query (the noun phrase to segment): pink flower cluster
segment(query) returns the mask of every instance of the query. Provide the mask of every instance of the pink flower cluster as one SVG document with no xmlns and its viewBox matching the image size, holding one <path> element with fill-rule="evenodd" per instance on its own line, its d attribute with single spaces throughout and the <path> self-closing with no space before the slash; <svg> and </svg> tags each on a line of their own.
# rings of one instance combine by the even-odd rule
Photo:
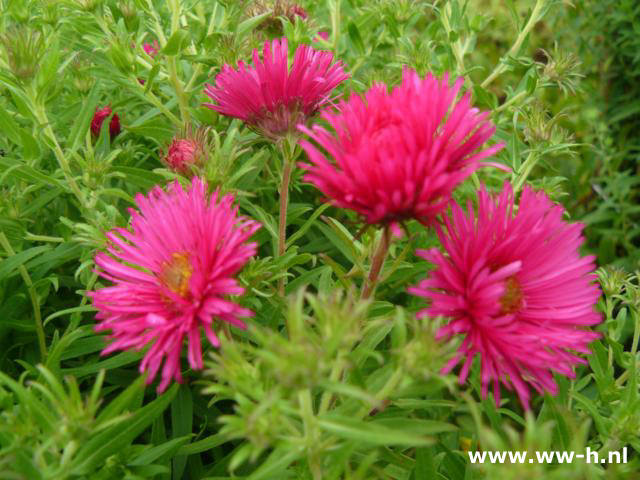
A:
<svg viewBox="0 0 640 480">
<path fill-rule="evenodd" d="M 509 183 L 494 197 L 483 188 L 477 194 L 477 208 L 469 202 L 466 211 L 452 199 L 455 189 L 481 166 L 501 166 L 486 159 L 503 149 L 504 143 L 486 145 L 496 130 L 487 113 L 472 107 L 470 93 L 460 94 L 465 80 L 424 76 L 405 68 L 401 84 L 391 89 L 378 83 L 362 95 L 355 95 L 333 107 L 334 89 L 349 77 L 340 62 L 333 62 L 333 55 L 301 44 L 296 50 L 290 67 L 287 40 L 282 39 L 264 43 L 262 56 L 254 49 L 252 65 L 225 66 L 204 92 L 214 101 L 206 106 L 226 116 L 238 118 L 270 140 L 305 134 L 308 138 L 299 142 L 308 159 L 300 164 L 306 181 L 315 186 L 332 205 L 357 212 L 367 223 L 390 227 L 414 219 L 435 230 L 443 248 L 417 252 L 435 267 L 428 278 L 408 290 L 430 302 L 419 314 L 445 318 L 437 338 L 463 337 L 457 352 L 444 369 L 448 372 L 460 363 L 460 381 L 465 382 L 475 358 L 479 355 L 482 396 L 487 396 L 490 386 L 499 404 L 501 384 L 515 391 L 524 407 L 530 408 L 531 391 L 557 393 L 553 372 L 571 377 L 598 334 L 587 329 L 602 320 L 594 308 L 600 293 L 593 281 L 594 258 L 580 256 L 582 225 L 566 223 L 563 210 L 542 193 L 524 187 L 519 203 Z M 108 251 L 95 256 L 103 278 L 115 284 L 89 293 L 98 312 L 98 331 L 109 331 L 112 342 L 104 351 L 148 348 L 139 369 L 149 372 L 148 382 L 162 369 L 161 391 L 174 379 L 180 381 L 180 354 L 185 337 L 188 342 L 188 363 L 194 369 L 202 367 L 201 329 L 212 345 L 219 345 L 215 327 L 220 321 L 242 328 L 244 319 L 253 313 L 226 298 L 244 292 L 234 277 L 256 252 L 257 244 L 246 242 L 259 226 L 232 207 L 233 197 L 216 192 L 209 198 L 206 184 L 196 177 L 185 191 L 178 182 L 136 198 L 139 211 L 132 211 L 131 229 L 120 228 L 108 233 Z M 176 137 L 166 151 L 165 163 L 176 172 L 186 174 L 202 162 L 207 149 L 201 136 Z M 103 120 L 112 113 L 109 106 L 97 111 L 90 129 L 97 135 Z M 120 130 L 118 116 L 113 114 L 109 130 L 113 138 Z M 144 50 L 153 57 L 159 48 L 145 43 Z M 307 124 L 318 115 L 327 126 Z"/>
</svg>

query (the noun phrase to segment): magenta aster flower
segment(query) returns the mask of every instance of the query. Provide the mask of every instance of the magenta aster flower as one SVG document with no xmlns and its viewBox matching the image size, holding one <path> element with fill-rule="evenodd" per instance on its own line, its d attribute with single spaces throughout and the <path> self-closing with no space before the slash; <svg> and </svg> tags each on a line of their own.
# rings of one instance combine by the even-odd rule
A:
<svg viewBox="0 0 640 480">
<path fill-rule="evenodd" d="M 330 101 L 331 91 L 349 76 L 344 71 L 341 62 L 332 63 L 333 55 L 329 52 L 316 50 L 306 45 L 300 45 L 296 50 L 291 68 L 288 67 L 288 41 L 284 38 L 265 43 L 261 60 L 256 49 L 253 53 L 254 66 L 247 66 L 239 61 L 237 70 L 226 64 L 216 78 L 215 85 L 206 84 L 205 92 L 215 103 L 205 105 L 221 114 L 241 119 L 249 125 L 255 128 L 268 138 L 275 139 L 295 131 L 298 124 L 304 123 Z"/>
<path fill-rule="evenodd" d="M 320 126 L 301 127 L 329 156 L 308 141 L 301 141 L 300 145 L 308 153 L 309 163 L 301 164 L 308 172 L 304 178 L 321 190 L 334 205 L 359 212 L 369 224 L 381 223 L 385 224 L 414 218 L 428 225 L 446 207 L 456 186 L 482 165 L 481 160 L 501 149 L 502 144 L 480 149 L 496 130 L 489 121 L 487 112 L 482 113 L 470 106 L 470 93 L 465 95 L 459 100 L 455 100 L 464 81 L 460 77 L 451 88 L 446 74 L 440 81 L 430 74 L 423 79 L 416 73 L 408 69 L 404 71 L 402 84 L 388 93 L 386 85 L 375 85 L 363 96 L 352 96 L 349 101 L 341 103 L 337 111 L 324 111 L 321 116 L 333 127 L 333 133 Z"/>
<path fill-rule="evenodd" d="M 101 352 L 107 354 L 114 351 L 149 347 L 140 365 L 140 372 L 149 371 L 147 382 L 150 383 L 164 363 L 158 391 L 163 391 L 174 377 L 180 383 L 180 356 L 184 338 L 188 341 L 188 363 L 194 369 L 202 368 L 201 328 L 211 344 L 218 347 L 219 341 L 215 332 L 214 321 L 226 322 L 241 329 L 246 327 L 241 318 L 251 316 L 252 312 L 227 299 L 227 295 L 241 295 L 244 291 L 234 276 L 256 252 L 257 244 L 245 242 L 260 227 L 258 223 L 238 214 L 238 209 L 232 205 L 234 197 L 216 192 L 208 199 L 206 183 L 196 178 L 186 191 L 177 182 L 170 184 L 166 192 L 157 186 L 146 196 L 136 195 L 139 212 L 131 210 L 131 230 L 118 228 L 108 233 L 108 253 L 98 253 L 94 261 L 101 269 L 100 275 L 115 284 L 89 293 L 98 314 L 96 331 L 109 331 L 113 342 Z"/>
<path fill-rule="evenodd" d="M 157 41 L 158 40 L 154 40 L 152 44 L 147 42 L 143 44 L 143 49 L 149 56 L 154 57 L 156 56 L 160 49 L 159 45 Z"/>
<path fill-rule="evenodd" d="M 462 334 L 464 338 L 457 353 L 444 368 L 444 374 L 463 360 L 459 382 L 465 382 L 476 353 L 480 355 L 482 392 L 485 397 L 491 382 L 497 404 L 500 399 L 499 382 L 510 390 L 514 387 L 525 409 L 529 406 L 530 393 L 528 385 L 540 393 L 544 391 L 557 394 L 557 386 L 552 371 L 574 378 L 573 365 L 588 363 L 575 353 L 589 353 L 588 344 L 600 335 L 584 328 L 599 323 L 602 316 L 593 310 L 601 292 L 593 282 L 594 256 L 581 257 L 579 251 L 583 241 L 581 224 L 569 224 L 563 221 L 563 208 L 555 205 L 544 193 L 538 193 L 526 187 L 522 193 L 519 208 L 515 209 L 513 189 L 507 183 L 499 196 L 493 198 L 483 189 L 478 194 L 477 215 L 470 206 L 466 215 L 460 206 L 452 203 L 452 218 L 444 217 L 444 227 L 435 227 L 446 254 L 434 249 L 418 253 L 436 266 L 430 277 L 408 291 L 431 300 L 431 305 L 420 313 L 449 318 L 449 322 L 438 331 L 437 338 L 447 338 Z"/>
<path fill-rule="evenodd" d="M 103 108 L 97 108 L 92 119 L 90 127 L 91 131 L 94 136 L 99 136 L 103 122 L 107 118 L 112 114 L 112 110 L 108 105 Z M 109 131 L 111 140 L 121 132 L 121 127 L 118 115 L 114 113 L 109 124 Z"/>
</svg>

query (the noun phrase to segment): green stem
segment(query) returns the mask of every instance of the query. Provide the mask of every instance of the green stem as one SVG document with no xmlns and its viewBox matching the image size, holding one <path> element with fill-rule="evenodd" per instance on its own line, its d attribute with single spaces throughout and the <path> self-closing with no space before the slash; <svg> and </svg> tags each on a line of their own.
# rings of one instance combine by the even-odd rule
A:
<svg viewBox="0 0 640 480">
<path fill-rule="evenodd" d="M 290 152 L 291 148 L 287 145 L 283 145 L 282 149 L 283 157 L 283 168 L 280 192 L 279 226 L 278 233 L 278 257 L 283 256 L 286 250 L 286 235 L 287 213 L 289 190 L 290 181 L 294 163 Z M 281 296 L 284 296 L 285 290 L 286 270 L 285 275 L 279 280 L 278 289 Z"/>
<path fill-rule="evenodd" d="M 316 419 L 313 412 L 313 403 L 310 389 L 306 389 L 298 393 L 298 401 L 303 422 L 305 439 L 305 446 L 307 450 L 307 457 L 312 476 L 314 480 L 320 480 L 323 478 L 321 465 L 318 458 L 313 452 L 317 441 L 316 428 Z"/>
<path fill-rule="evenodd" d="M 136 82 L 134 82 L 143 93 L 142 97 L 148 101 L 157 108 L 171 120 L 179 129 L 183 124 L 180 119 L 173 114 L 162 102 L 159 98 L 154 95 L 151 91 L 144 92 L 145 88 Z"/>
<path fill-rule="evenodd" d="M 326 390 L 322 395 L 318 411 L 320 415 L 321 415 L 327 412 L 331 404 L 331 401 L 333 397 L 332 393 Z M 334 362 L 329 378 L 330 382 L 337 382 L 342 374 L 343 370 L 343 361 L 339 359 Z"/>
<path fill-rule="evenodd" d="M 47 350 L 39 302 L 33 283 L 24 265 L 20 265 L 18 269 L 26 285 L 32 304 L 34 312 L 35 327 L 37 336 L 41 359 L 44 363 L 47 354 Z M 14 256 L 15 253 L 3 231 L 0 231 L 0 243 L 9 256 Z"/>
<path fill-rule="evenodd" d="M 363 283 L 363 287 L 360 299 L 365 300 L 370 298 L 374 291 L 386 256 L 390 245 L 390 234 L 389 227 L 385 226 L 383 230 L 381 238 L 373 257 L 372 262 L 371 269 L 367 280 Z"/>
<path fill-rule="evenodd" d="M 174 86 L 178 100 L 180 112 L 185 125 L 190 124 L 190 118 L 188 110 L 188 102 L 185 93 L 184 87 L 177 73 L 177 66 L 175 56 L 170 56 L 167 61 L 167 66 L 170 80 Z"/>
<path fill-rule="evenodd" d="M 540 19 L 543 10 L 546 4 L 547 0 L 537 0 L 527 23 L 516 39 L 516 40 L 504 58 L 511 56 L 517 55 L 524 41 L 531 30 Z M 507 69 L 503 59 L 488 77 L 483 81 L 481 85 L 483 88 L 487 86 Z"/>
<path fill-rule="evenodd" d="M 25 240 L 34 241 L 44 242 L 59 243 L 64 243 L 64 238 L 60 237 L 47 236 L 41 235 L 37 235 L 27 232 L 27 233 L 24 238 Z"/>
<path fill-rule="evenodd" d="M 640 314 L 636 308 L 632 306 L 631 310 L 633 314 L 635 321 L 634 332 L 631 349 L 631 355 L 632 361 L 635 361 L 636 352 L 637 352 L 640 339 Z"/>
<path fill-rule="evenodd" d="M 341 0 L 332 0 L 331 5 L 331 10 L 330 15 L 331 19 L 333 40 L 333 45 L 334 55 L 338 58 L 338 52 L 340 33 L 340 18 Z"/>
<path fill-rule="evenodd" d="M 458 73 L 462 74 L 464 71 L 464 61 L 465 49 L 463 49 L 459 37 L 455 42 L 451 43 L 451 48 L 457 63 Z M 448 37 L 450 37 L 450 35 L 453 31 L 451 27 L 450 21 L 451 11 L 451 4 L 447 3 L 441 10 L 441 21 L 444 27 Z"/>
<path fill-rule="evenodd" d="M 538 159 L 538 155 L 532 150 L 525 161 L 521 166 L 519 176 L 513 188 L 514 194 L 518 192 L 523 185 L 529 175 L 536 164 Z"/>
<path fill-rule="evenodd" d="M 178 100 L 181 116 L 186 126 L 190 123 L 190 119 L 188 109 L 188 101 L 186 97 L 183 84 L 178 75 L 176 57 L 171 55 L 167 60 L 167 66 L 170 80 L 174 86 Z M 180 28 L 180 0 L 169 0 L 169 5 L 171 12 L 171 32 L 173 36 Z"/>
<path fill-rule="evenodd" d="M 495 109 L 493 111 L 494 114 L 504 110 L 505 109 L 509 106 L 519 101 L 519 100 L 527 95 L 527 91 L 525 90 L 513 96 L 507 101 Z"/>
<path fill-rule="evenodd" d="M 85 207 L 86 201 L 84 196 L 78 185 L 72 175 L 70 166 L 57 140 L 57 138 L 49 122 L 44 106 L 38 104 L 34 102 L 35 107 L 35 114 L 38 121 L 42 125 L 43 132 L 51 144 L 50 146 L 52 149 L 60 167 L 70 188 L 78 199 L 82 207 Z"/>
</svg>

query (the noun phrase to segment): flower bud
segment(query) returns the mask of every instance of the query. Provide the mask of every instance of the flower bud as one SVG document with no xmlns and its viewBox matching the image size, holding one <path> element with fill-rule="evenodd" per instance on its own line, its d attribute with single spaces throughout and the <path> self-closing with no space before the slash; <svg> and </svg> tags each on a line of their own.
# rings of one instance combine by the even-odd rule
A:
<svg viewBox="0 0 640 480">
<path fill-rule="evenodd" d="M 11 70 L 16 77 L 22 80 L 28 80 L 33 78 L 38 70 L 39 64 L 46 50 L 45 39 L 39 32 L 31 30 L 25 27 L 22 27 L 8 32 L 1 36 L 0 40 L 5 50 L 7 61 Z"/>
<path fill-rule="evenodd" d="M 178 173 L 184 174 L 188 174 L 194 166 L 201 166 L 206 162 L 208 148 L 207 143 L 207 129 L 200 129 L 193 133 L 189 131 L 186 135 L 174 137 L 163 159 L 164 163 L 172 170 Z"/>
<path fill-rule="evenodd" d="M 108 105 L 103 108 L 97 108 L 95 113 L 91 122 L 91 131 L 94 136 L 99 136 L 103 122 L 107 118 L 112 114 L 112 110 Z M 121 132 L 121 127 L 118 115 L 114 113 L 111 119 L 109 126 L 109 131 L 111 140 Z"/>
</svg>

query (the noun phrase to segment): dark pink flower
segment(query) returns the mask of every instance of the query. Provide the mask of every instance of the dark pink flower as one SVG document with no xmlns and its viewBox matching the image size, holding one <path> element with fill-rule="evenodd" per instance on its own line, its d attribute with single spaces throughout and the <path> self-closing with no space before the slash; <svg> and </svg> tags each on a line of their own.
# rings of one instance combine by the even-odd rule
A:
<svg viewBox="0 0 640 480">
<path fill-rule="evenodd" d="M 324 31 L 319 31 L 313 41 L 316 42 L 320 40 L 328 41 L 329 40 L 329 36 L 328 32 Z"/>
<path fill-rule="evenodd" d="M 140 365 L 140 372 L 148 371 L 147 383 L 151 382 L 164 363 L 159 391 L 163 391 L 173 378 L 181 382 L 180 357 L 185 336 L 188 342 L 187 359 L 193 370 L 202 368 L 201 328 L 212 345 L 219 346 L 214 322 L 225 322 L 240 328 L 246 328 L 241 318 L 251 316 L 252 312 L 227 299 L 227 295 L 239 295 L 245 292 L 234 277 L 256 252 L 257 243 L 245 243 L 259 227 L 258 223 L 239 215 L 232 195 L 221 195 L 217 191 L 209 198 L 206 184 L 196 177 L 185 191 L 178 182 L 171 183 L 167 190 L 156 187 L 146 196 L 136 195 L 139 212 L 131 210 L 131 230 L 119 227 L 108 233 L 108 253 L 97 253 L 95 261 L 101 276 L 115 284 L 89 293 L 98 314 L 96 331 L 109 331 L 112 342 L 102 353 L 106 354 L 118 350 L 149 348 Z"/>
<path fill-rule="evenodd" d="M 297 16 L 301 18 L 302 20 L 306 20 L 308 18 L 308 14 L 306 10 L 301 6 L 297 4 L 294 4 L 291 8 L 291 12 L 293 17 Z"/>
<path fill-rule="evenodd" d="M 241 119 L 249 125 L 257 129 L 268 138 L 276 139 L 295 131 L 298 123 L 304 123 L 330 101 L 332 90 L 349 76 L 344 72 L 341 62 L 332 63 L 334 57 L 330 52 L 318 51 L 306 45 L 300 45 L 296 51 L 291 68 L 288 65 L 288 51 L 287 40 L 283 38 L 265 43 L 261 60 L 256 49 L 253 53 L 254 66 L 246 66 L 243 62 L 239 62 L 237 70 L 226 64 L 216 78 L 215 85 L 206 84 L 205 92 L 215 103 L 205 105 L 221 114 Z"/>
<path fill-rule="evenodd" d="M 464 81 L 460 77 L 451 88 L 447 74 L 441 81 L 430 74 L 423 79 L 416 73 L 408 69 L 404 71 L 402 84 L 388 92 L 386 85 L 375 85 L 363 96 L 353 95 L 348 102 L 342 102 L 336 111 L 324 111 L 321 116 L 332 126 L 332 133 L 317 125 L 311 129 L 301 126 L 300 130 L 308 134 L 324 152 L 308 141 L 301 141 L 300 145 L 308 154 L 309 162 L 300 165 L 307 170 L 305 180 L 315 185 L 334 205 L 356 211 L 370 224 L 381 223 L 386 224 L 413 218 L 427 224 L 446 208 L 454 188 L 482 165 L 481 160 L 502 149 L 503 144 L 481 149 L 496 129 L 488 120 L 488 114 L 471 107 L 469 92 L 457 101 L 458 93 Z"/>
<path fill-rule="evenodd" d="M 112 110 L 108 105 L 103 108 L 97 108 L 92 119 L 90 128 L 93 135 L 99 136 L 103 122 L 107 118 L 112 114 Z M 121 132 L 121 128 L 118 115 L 114 113 L 109 124 L 109 131 L 111 140 Z"/>
<path fill-rule="evenodd" d="M 152 57 L 156 56 L 160 49 L 159 45 L 156 39 L 155 41 L 154 39 L 153 44 L 149 43 L 144 43 L 143 45 L 143 49 L 146 53 Z"/>
<path fill-rule="evenodd" d="M 438 331 L 437 338 L 448 338 L 462 334 L 463 339 L 458 351 L 444 369 L 445 374 L 461 361 L 460 382 L 465 382 L 475 355 L 480 354 L 482 394 L 486 396 L 491 382 L 496 402 L 500 400 L 500 382 L 510 390 L 514 388 L 525 408 L 529 408 L 530 386 L 540 393 L 544 391 L 557 394 L 557 387 L 552 371 L 574 378 L 573 366 L 588 363 L 575 353 L 589 353 L 588 344 L 600 335 L 585 328 L 601 322 L 601 315 L 593 310 L 601 292 L 594 283 L 594 256 L 581 257 L 579 251 L 583 241 L 581 224 L 567 224 L 563 219 L 564 209 L 554 204 L 544 193 L 537 193 L 526 186 L 522 193 L 519 208 L 515 208 L 512 187 L 507 183 L 499 196 L 493 198 L 483 189 L 478 194 L 477 214 L 469 203 L 467 214 L 458 204 L 452 203 L 452 218 L 444 217 L 444 227 L 435 227 L 446 254 L 434 249 L 417 253 L 437 266 L 428 278 L 408 291 L 431 300 L 431 305 L 420 313 L 447 317 L 450 321 Z"/>
</svg>

